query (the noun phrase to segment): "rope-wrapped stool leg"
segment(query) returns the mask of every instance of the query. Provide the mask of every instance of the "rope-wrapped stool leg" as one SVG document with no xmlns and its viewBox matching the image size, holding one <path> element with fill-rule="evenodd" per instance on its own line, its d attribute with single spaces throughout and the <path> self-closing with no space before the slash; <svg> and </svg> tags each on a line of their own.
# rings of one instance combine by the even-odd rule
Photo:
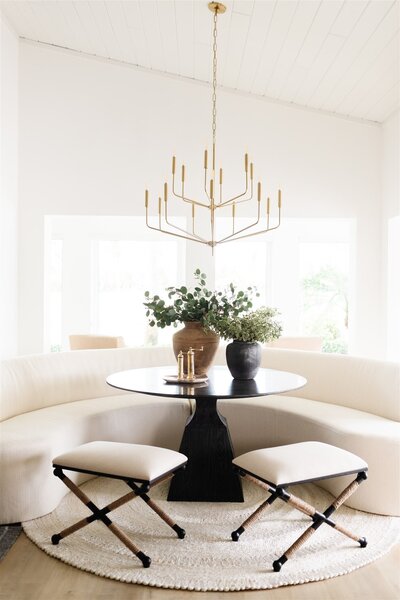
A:
<svg viewBox="0 0 400 600">
<path fill-rule="evenodd" d="M 279 559 L 273 562 L 273 567 L 274 571 L 280 571 L 281 568 L 294 553 L 312 536 L 322 523 L 328 524 L 339 532 L 353 540 L 358 542 L 362 548 L 366 547 L 367 541 L 365 537 L 360 537 L 351 533 L 345 528 L 332 521 L 330 517 L 358 488 L 361 483 L 367 478 L 366 472 L 364 471 L 358 474 L 356 479 L 346 487 L 343 491 L 325 511 L 321 513 L 300 499 L 284 491 L 281 497 L 285 501 L 310 516 L 314 522 L 286 551 Z M 310 514 L 311 510 L 315 512 Z"/>
<path fill-rule="evenodd" d="M 81 520 L 57 534 L 54 534 L 51 539 L 53 545 L 57 545 L 60 540 L 68 536 L 96 520 L 102 521 L 126 547 L 132 551 L 141 561 L 144 567 L 147 568 L 151 565 L 151 559 L 140 550 L 120 528 L 109 519 L 106 515 L 113 510 L 132 499 L 137 494 L 130 492 L 102 509 L 99 509 L 81 489 L 70 480 L 63 472 L 61 468 L 55 467 L 54 474 L 61 479 L 66 486 L 73 492 L 76 497 L 92 511 L 92 514 L 86 518 Z"/>
<path fill-rule="evenodd" d="M 238 541 L 241 534 L 253 523 L 260 517 L 263 512 L 271 506 L 274 501 L 278 498 L 278 494 L 275 492 L 270 495 L 270 497 L 259 506 L 242 524 L 239 528 L 231 533 L 232 541 Z"/>
<path fill-rule="evenodd" d="M 184 539 L 186 534 L 185 530 L 175 523 L 147 494 L 148 493 L 141 492 L 139 487 L 132 481 L 127 481 L 128 484 L 138 496 L 143 499 L 152 510 L 168 525 L 177 533 L 179 539 Z"/>
</svg>

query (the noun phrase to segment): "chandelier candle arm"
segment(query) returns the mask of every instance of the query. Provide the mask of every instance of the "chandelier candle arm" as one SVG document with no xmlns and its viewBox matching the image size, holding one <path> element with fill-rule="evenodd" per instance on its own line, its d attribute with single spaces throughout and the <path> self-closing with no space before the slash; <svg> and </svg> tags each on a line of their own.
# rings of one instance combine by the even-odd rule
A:
<svg viewBox="0 0 400 600">
<path fill-rule="evenodd" d="M 248 191 L 248 175 L 249 171 L 248 166 L 248 156 L 246 153 L 245 158 L 245 179 L 246 183 L 244 192 L 225 201 L 218 206 L 225 206 L 229 205 L 233 202 L 246 195 Z M 254 177 L 253 163 L 250 163 L 250 196 L 239 201 L 240 202 L 247 202 L 253 198 L 253 175 Z"/>
<path fill-rule="evenodd" d="M 192 230 L 191 234 L 184 229 L 170 222 L 168 214 L 168 210 L 167 206 L 168 206 L 167 200 L 168 199 L 164 198 L 164 209 L 165 221 L 167 225 L 185 234 L 185 236 L 178 236 L 181 237 L 185 237 L 185 239 L 192 239 L 186 236 L 193 235 L 196 239 L 192 241 L 199 241 L 206 245 L 207 241 L 205 239 L 195 233 L 194 220 L 194 209 L 195 205 L 192 203 Z M 172 231 L 170 235 L 173 235 Z"/>
<path fill-rule="evenodd" d="M 210 175 L 208 175 L 209 162 L 208 149 L 204 150 L 204 191 L 206 198 L 206 202 L 190 198 L 185 195 L 186 176 L 186 166 L 182 163 L 181 170 L 181 193 L 177 192 L 175 184 L 176 168 L 176 157 L 172 156 L 172 179 L 171 192 L 172 196 L 191 205 L 191 225 L 189 231 L 172 223 L 169 219 L 168 212 L 168 182 L 164 182 L 164 211 L 162 207 L 163 203 L 161 197 L 158 198 L 158 213 L 157 226 L 149 225 L 149 191 L 145 189 L 145 201 L 146 225 L 151 229 L 177 237 L 207 245 L 213 249 L 218 243 L 224 243 L 266 233 L 278 228 L 281 223 L 281 212 L 282 198 L 280 188 L 278 192 L 278 222 L 274 227 L 270 227 L 270 197 L 267 197 L 266 213 L 263 220 L 266 216 L 266 228 L 249 234 L 240 235 L 246 231 L 258 225 L 261 219 L 261 208 L 262 188 L 261 181 L 257 182 L 257 217 L 252 224 L 237 230 L 235 223 L 237 212 L 236 205 L 253 200 L 254 188 L 254 163 L 250 161 L 248 153 L 244 153 L 245 188 L 242 193 L 225 200 L 223 192 L 224 176 L 222 167 L 217 170 L 217 58 L 217 28 L 218 16 L 226 11 L 226 7 L 220 2 L 209 2 L 208 7 L 213 14 L 212 43 L 212 129 L 212 143 Z M 231 207 L 232 225 L 232 233 L 218 241 L 215 234 L 216 228 L 216 208 Z M 196 233 L 196 219 L 197 215 L 196 206 L 210 210 L 210 227 L 211 239 L 207 240 Z M 163 222 L 175 232 L 161 226 Z"/>
<path fill-rule="evenodd" d="M 261 214 L 260 207 L 260 201 L 257 202 L 258 205 L 257 218 L 254 223 L 253 223 L 238 230 L 232 234 L 225 237 L 217 241 L 216 244 L 231 241 L 233 237 L 238 235 L 243 232 L 255 226 L 259 223 Z M 244 237 L 248 237 L 246 236 L 241 236 Z"/>
<path fill-rule="evenodd" d="M 239 234 L 255 225 L 258 221 L 254 224 L 244 228 L 236 232 L 234 240 L 243 239 L 267 233 L 274 230 L 278 229 L 281 223 L 281 205 L 278 197 L 278 222 L 275 226 L 271 227 L 268 225 L 266 229 L 254 232 L 254 233 L 243 235 L 245 236 L 236 237 Z M 231 241 L 232 236 L 227 236 L 227 237 L 217 241 L 216 244 L 223 243 Z"/>
</svg>

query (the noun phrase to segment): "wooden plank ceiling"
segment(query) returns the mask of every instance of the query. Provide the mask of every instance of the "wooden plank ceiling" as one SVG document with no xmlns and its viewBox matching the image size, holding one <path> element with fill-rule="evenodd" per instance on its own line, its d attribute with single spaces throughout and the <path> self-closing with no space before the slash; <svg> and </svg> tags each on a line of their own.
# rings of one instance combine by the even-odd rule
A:
<svg viewBox="0 0 400 600">
<path fill-rule="evenodd" d="M 400 88 L 399 57 L 399 0 L 226 0 L 227 12 L 219 17 L 218 44 L 218 82 L 224 87 L 342 115 L 382 122 L 399 107 Z M 147 68 L 204 81 L 210 81 L 211 65 L 211 37 L 212 17 L 204 0 L 70 1 L 14 1 L 0 2 L 3 12 L 21 37 L 125 62 Z"/>
</svg>

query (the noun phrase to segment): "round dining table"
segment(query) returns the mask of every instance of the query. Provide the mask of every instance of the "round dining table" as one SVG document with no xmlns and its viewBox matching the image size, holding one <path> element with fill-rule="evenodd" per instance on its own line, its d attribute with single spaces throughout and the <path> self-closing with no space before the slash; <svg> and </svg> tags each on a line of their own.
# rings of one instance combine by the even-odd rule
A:
<svg viewBox="0 0 400 600">
<path fill-rule="evenodd" d="M 298 374 L 270 369 L 260 368 L 254 380 L 233 380 L 228 368 L 221 366 L 212 367 L 208 373 L 208 380 L 204 383 L 167 383 L 163 377 L 174 375 L 174 367 L 162 366 L 122 371 L 109 375 L 106 380 L 109 385 L 119 389 L 155 396 L 192 399 L 192 413 L 187 420 L 183 433 L 179 451 L 188 457 L 187 468 L 175 474 L 171 482 L 168 495 L 169 501 L 243 502 L 243 496 L 240 478 L 234 470 L 232 464 L 234 453 L 227 421 L 219 412 L 217 403 L 219 399 L 233 399 L 258 397 L 287 392 L 303 387 L 307 382 L 305 378 Z"/>
</svg>

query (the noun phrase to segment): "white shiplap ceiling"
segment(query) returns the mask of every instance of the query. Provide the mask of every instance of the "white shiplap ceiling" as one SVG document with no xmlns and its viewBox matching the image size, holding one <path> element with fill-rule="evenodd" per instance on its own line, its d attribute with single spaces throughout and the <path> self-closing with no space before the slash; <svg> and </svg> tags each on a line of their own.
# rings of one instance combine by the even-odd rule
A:
<svg viewBox="0 0 400 600">
<path fill-rule="evenodd" d="M 226 0 L 227 12 L 218 19 L 218 81 L 221 86 L 346 116 L 382 122 L 400 106 L 399 33 L 399 0 Z M 125 62 L 147 68 L 204 81 L 210 81 L 211 65 L 211 38 L 212 16 L 203 0 L 187 0 L 29 1 L 15 0 L 0 2 L 3 12 L 21 37 Z"/>
</svg>

